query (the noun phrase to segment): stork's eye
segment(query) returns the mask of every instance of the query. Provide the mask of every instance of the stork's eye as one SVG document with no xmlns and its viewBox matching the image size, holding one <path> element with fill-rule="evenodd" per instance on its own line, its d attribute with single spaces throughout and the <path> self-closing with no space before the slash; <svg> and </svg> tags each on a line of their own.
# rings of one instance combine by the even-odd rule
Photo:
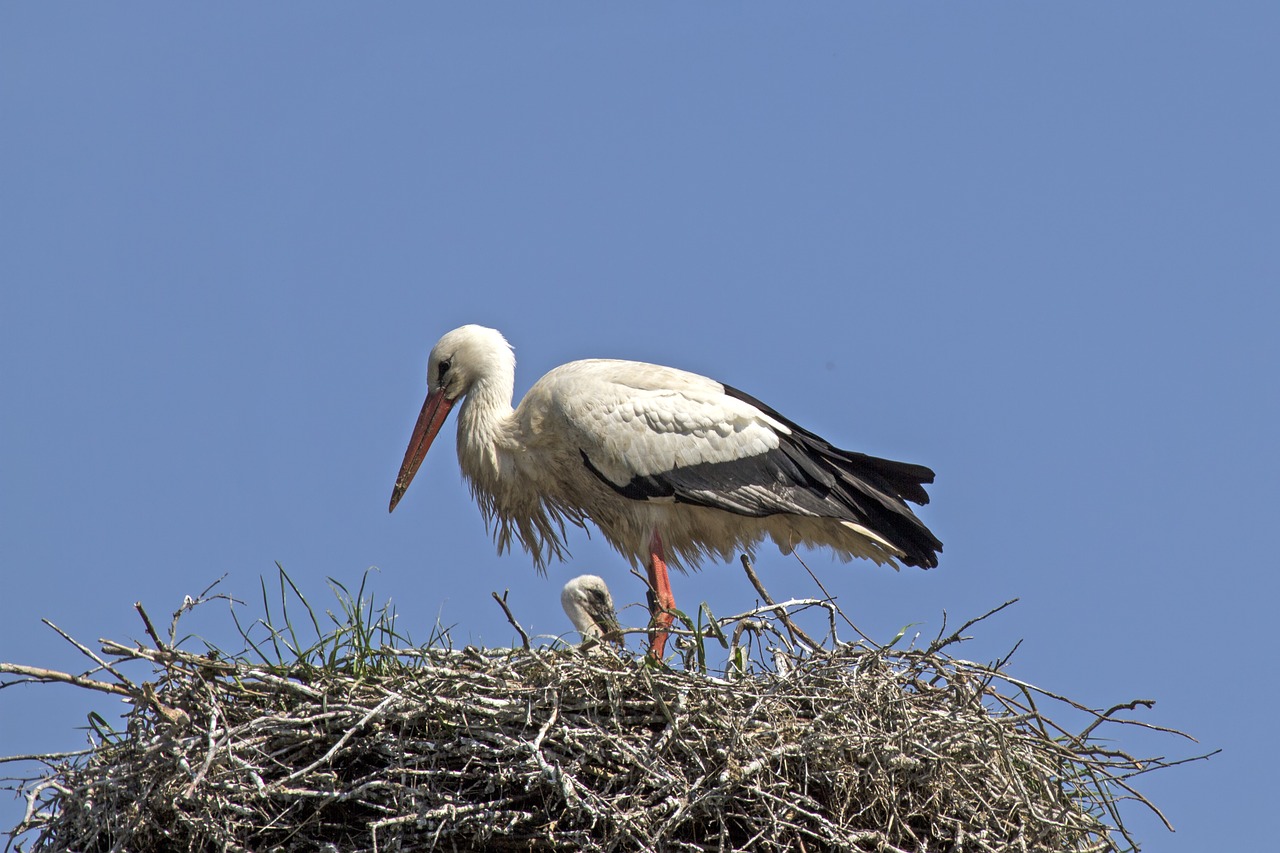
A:
<svg viewBox="0 0 1280 853">
<path fill-rule="evenodd" d="M 444 360 L 439 363 L 437 373 L 437 380 L 438 382 L 442 381 L 449 370 L 451 365 L 450 360 Z"/>
</svg>

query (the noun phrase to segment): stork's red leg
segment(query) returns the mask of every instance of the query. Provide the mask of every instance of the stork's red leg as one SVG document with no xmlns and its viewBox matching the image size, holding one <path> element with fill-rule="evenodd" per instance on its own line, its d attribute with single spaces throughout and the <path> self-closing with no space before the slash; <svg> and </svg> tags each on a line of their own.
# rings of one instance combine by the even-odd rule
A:
<svg viewBox="0 0 1280 853">
<path fill-rule="evenodd" d="M 676 602 L 672 593 L 660 535 L 655 528 L 650 541 L 650 559 L 648 565 L 648 579 L 653 598 L 651 599 L 653 630 L 650 635 L 650 654 L 660 661 L 664 656 L 668 631 L 674 620 L 673 610 Z"/>
</svg>

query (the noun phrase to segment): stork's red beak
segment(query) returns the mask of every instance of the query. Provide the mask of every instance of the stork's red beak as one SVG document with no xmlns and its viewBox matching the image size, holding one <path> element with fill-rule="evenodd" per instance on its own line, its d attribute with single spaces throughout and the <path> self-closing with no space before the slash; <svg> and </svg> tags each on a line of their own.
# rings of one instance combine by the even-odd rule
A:
<svg viewBox="0 0 1280 853">
<path fill-rule="evenodd" d="M 391 496 L 389 511 L 393 511 L 415 475 L 438 432 L 445 421 L 454 403 L 448 399 L 439 391 L 433 391 L 428 394 L 416 424 Z"/>
</svg>

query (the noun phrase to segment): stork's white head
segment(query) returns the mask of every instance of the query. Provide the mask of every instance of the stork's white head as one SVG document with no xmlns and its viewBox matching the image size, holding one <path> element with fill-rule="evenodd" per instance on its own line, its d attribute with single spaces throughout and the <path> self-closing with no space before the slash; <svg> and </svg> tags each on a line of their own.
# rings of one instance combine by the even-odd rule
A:
<svg viewBox="0 0 1280 853">
<path fill-rule="evenodd" d="M 394 509 L 415 475 L 431 445 L 453 406 L 481 382 L 497 383 L 509 401 L 514 377 L 514 353 L 505 338 L 496 330 L 476 325 L 467 325 L 446 333 L 433 347 L 428 362 L 428 393 L 411 438 L 390 500 L 390 511 Z"/>
<path fill-rule="evenodd" d="M 617 619 L 611 595 L 603 579 L 594 575 L 582 575 L 571 580 L 563 588 L 561 598 L 563 608 L 583 638 L 603 639 L 621 643 L 621 627 Z"/>
<path fill-rule="evenodd" d="M 429 357 L 427 378 L 429 394 L 440 394 L 451 403 L 466 395 L 476 380 L 514 375 L 515 360 L 512 348 L 499 331 L 478 325 L 466 325 L 451 331 L 442 336 L 432 349 Z"/>
</svg>

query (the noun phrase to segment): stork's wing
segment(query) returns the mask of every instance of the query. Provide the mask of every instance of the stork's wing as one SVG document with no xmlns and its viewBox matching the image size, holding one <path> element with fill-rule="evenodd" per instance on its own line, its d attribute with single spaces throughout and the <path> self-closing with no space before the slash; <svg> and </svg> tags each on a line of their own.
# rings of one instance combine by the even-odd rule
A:
<svg viewBox="0 0 1280 853">
<path fill-rule="evenodd" d="M 633 362 L 590 361 L 574 363 L 552 372 L 549 391 L 575 436 L 584 466 L 618 493 L 633 500 L 672 500 L 754 517 L 784 514 L 837 519 L 866 527 L 898 547 L 908 565 L 935 566 L 941 544 L 905 505 L 906 500 L 924 504 L 929 498 L 921 484 L 934 481 L 929 468 L 840 450 L 746 394 L 696 374 Z"/>
</svg>

